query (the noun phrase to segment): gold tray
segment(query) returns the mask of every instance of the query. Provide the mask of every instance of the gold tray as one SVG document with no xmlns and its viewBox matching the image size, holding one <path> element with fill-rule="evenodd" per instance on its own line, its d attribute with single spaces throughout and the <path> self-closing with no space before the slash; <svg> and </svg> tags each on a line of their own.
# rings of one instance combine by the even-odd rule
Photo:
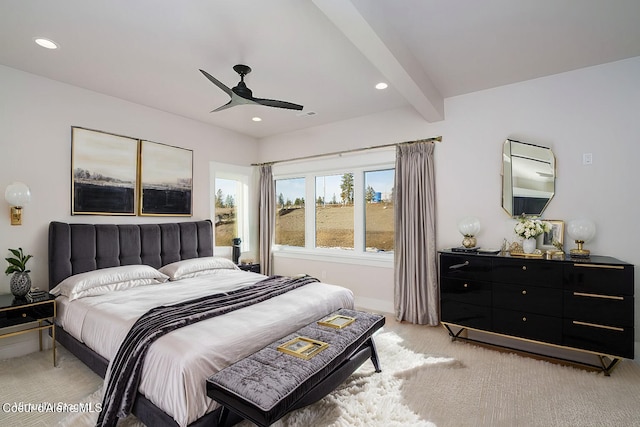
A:
<svg viewBox="0 0 640 427">
<path fill-rule="evenodd" d="M 306 337 L 299 336 L 284 343 L 277 347 L 277 350 L 287 354 L 307 360 L 312 358 L 323 350 L 328 348 L 329 344 Z"/>
<path fill-rule="evenodd" d="M 349 325 L 355 321 L 355 318 L 347 316 L 340 315 L 336 315 L 324 320 L 318 321 L 318 325 L 327 326 L 332 328 L 341 329 Z"/>
<path fill-rule="evenodd" d="M 537 254 L 537 253 L 528 254 L 523 252 L 522 253 L 516 252 L 510 252 L 510 255 L 513 257 L 532 258 L 543 258 L 544 254 L 542 253 Z"/>
</svg>

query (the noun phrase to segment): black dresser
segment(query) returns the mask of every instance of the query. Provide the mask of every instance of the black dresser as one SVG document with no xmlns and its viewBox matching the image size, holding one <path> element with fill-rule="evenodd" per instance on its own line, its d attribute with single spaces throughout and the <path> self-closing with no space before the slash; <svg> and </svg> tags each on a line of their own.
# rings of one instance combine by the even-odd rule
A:
<svg viewBox="0 0 640 427">
<path fill-rule="evenodd" d="M 598 356 L 600 364 L 596 366 L 608 375 L 621 358 L 634 358 L 634 266 L 611 257 L 595 256 L 585 260 L 553 260 L 495 255 L 441 251 L 440 256 L 440 289 L 441 321 L 454 339 L 467 339 L 463 333 L 468 329 L 475 330 L 592 353 Z"/>
</svg>

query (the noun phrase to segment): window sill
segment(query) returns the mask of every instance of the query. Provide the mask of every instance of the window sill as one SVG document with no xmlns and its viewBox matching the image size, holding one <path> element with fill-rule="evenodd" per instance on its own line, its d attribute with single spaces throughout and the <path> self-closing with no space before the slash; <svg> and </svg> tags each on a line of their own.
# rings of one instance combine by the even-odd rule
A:
<svg viewBox="0 0 640 427">
<path fill-rule="evenodd" d="M 273 249 L 273 254 L 275 258 L 301 259 L 315 261 L 349 264 L 387 268 L 394 268 L 394 257 L 393 253 L 356 253 L 352 251 L 327 249 L 312 249 L 285 247 L 278 247 Z"/>
</svg>

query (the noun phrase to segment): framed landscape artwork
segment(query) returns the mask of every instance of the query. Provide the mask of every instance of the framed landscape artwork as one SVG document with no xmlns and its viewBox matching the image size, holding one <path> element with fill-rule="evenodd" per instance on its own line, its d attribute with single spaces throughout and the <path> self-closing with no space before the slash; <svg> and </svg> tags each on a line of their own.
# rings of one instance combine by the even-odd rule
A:
<svg viewBox="0 0 640 427">
<path fill-rule="evenodd" d="M 165 216 L 192 216 L 192 178 L 193 152 L 191 150 L 142 140 L 140 144 L 140 196 L 139 211 L 140 215 Z"/>
<path fill-rule="evenodd" d="M 72 215 L 86 214 L 107 215 L 136 215 L 137 164 L 138 140 L 131 138 L 72 126 Z"/>
</svg>

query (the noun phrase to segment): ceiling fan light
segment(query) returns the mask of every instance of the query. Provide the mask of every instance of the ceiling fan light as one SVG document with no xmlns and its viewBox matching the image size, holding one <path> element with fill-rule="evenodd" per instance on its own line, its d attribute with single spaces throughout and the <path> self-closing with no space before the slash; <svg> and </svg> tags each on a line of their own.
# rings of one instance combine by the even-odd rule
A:
<svg viewBox="0 0 640 427">
<path fill-rule="evenodd" d="M 262 120 L 262 118 L 255 116 L 257 117 L 253 117 L 252 120 L 252 121 L 257 122 L 261 122 Z"/>
<path fill-rule="evenodd" d="M 49 39 L 43 38 L 34 38 L 34 42 L 40 46 L 47 49 L 58 49 L 58 44 L 53 41 Z"/>
<path fill-rule="evenodd" d="M 381 90 L 386 89 L 388 86 L 388 84 L 383 82 L 379 82 L 381 83 L 377 83 L 375 86 L 376 89 Z"/>
</svg>

